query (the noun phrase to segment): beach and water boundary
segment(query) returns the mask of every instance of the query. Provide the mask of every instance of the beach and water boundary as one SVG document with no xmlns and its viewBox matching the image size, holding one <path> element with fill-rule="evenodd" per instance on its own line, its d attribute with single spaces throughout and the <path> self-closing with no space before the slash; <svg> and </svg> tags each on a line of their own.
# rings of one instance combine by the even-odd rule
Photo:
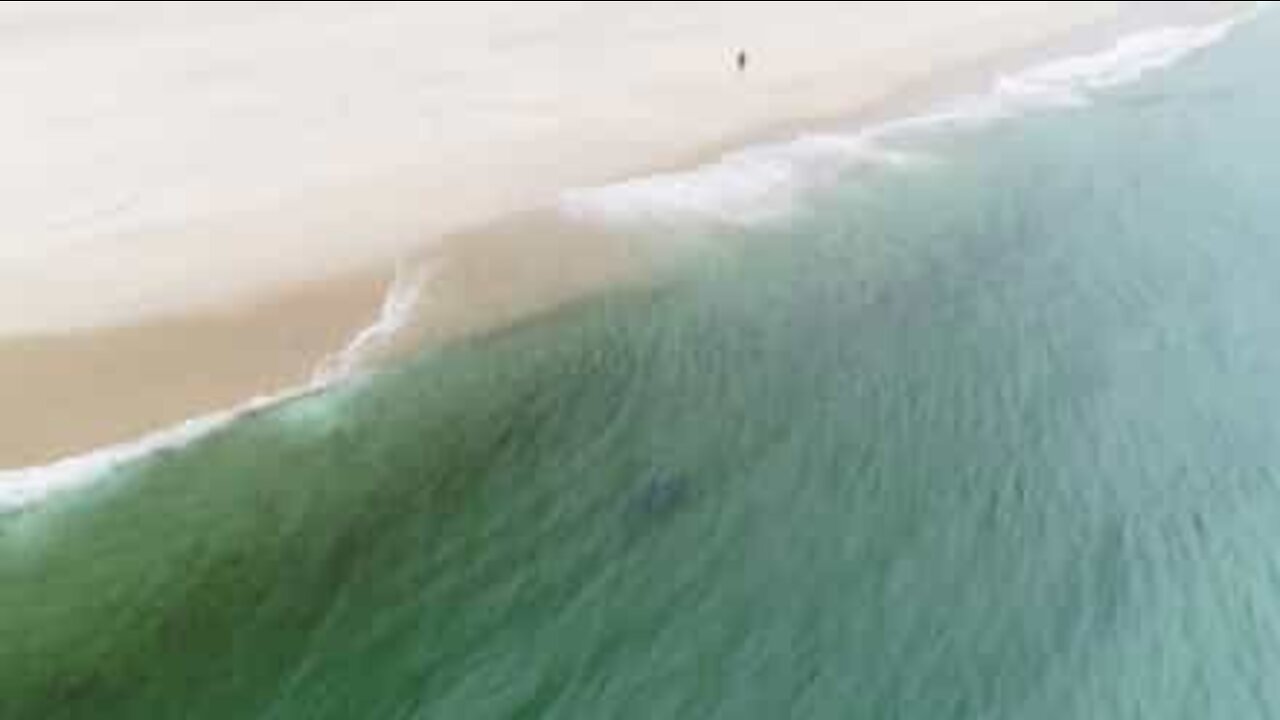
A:
<svg viewBox="0 0 1280 720">
<path fill-rule="evenodd" d="M 893 161 L 806 188 L 784 212 L 740 224 L 685 214 L 658 239 L 695 252 L 651 281 L 613 287 L 502 329 L 414 354 L 326 390 L 247 414 L 186 445 L 153 451 L 102 474 L 103 481 L 0 519 L 0 715 L 71 720 L 102 717 L 385 718 L 970 718 L 1021 720 L 1274 718 L 1280 702 L 1272 677 L 1280 622 L 1274 552 L 1280 507 L 1280 408 L 1276 188 L 1280 167 L 1271 161 L 1280 97 L 1267 75 L 1280 45 L 1280 25 L 1265 15 L 1160 71 L 1005 120 L 926 125 L 892 141 Z"/>
<path fill-rule="evenodd" d="M 667 233 L 671 227 L 705 226 L 702 236 L 783 216 L 805 197 L 859 169 L 930 161 L 895 147 L 895 139 L 936 128 L 972 126 L 1088 102 L 1089 93 L 1137 80 L 1221 39 L 1250 12 L 1247 3 L 1205 3 L 1173 9 L 1157 2 L 1027 49 L 1015 49 L 907 88 L 849 118 L 787 122 L 763 134 L 764 141 L 734 140 L 739 150 L 717 150 L 662 171 L 604 186 L 566 191 L 554 207 L 522 213 L 434 243 L 424 254 L 286 291 L 285 295 L 215 312 L 97 331 L 23 339 L 4 348 L 5 368 L 33 398 L 18 397 L 12 405 L 35 410 L 6 437 L 10 469 L 0 470 L 0 506 L 16 508 L 63 488 L 82 484 L 115 464 L 192 440 L 243 415 L 256 413 L 289 399 L 318 392 L 393 359 L 502 328 L 609 287 L 654 281 L 708 247 L 688 244 L 689 233 Z M 218 366 L 233 368 L 228 376 L 252 379 L 210 383 L 200 374 Z M 190 380 L 156 382 L 156 368 Z M 246 362 L 244 347 L 254 348 L 244 372 L 233 369 Z M 150 386 L 164 393 L 153 397 L 138 391 Z M 116 382 L 105 389 L 98 380 L 106 375 Z M 662 238 L 683 237 L 678 247 Z M 245 401 L 246 386 L 258 395 Z"/>
</svg>

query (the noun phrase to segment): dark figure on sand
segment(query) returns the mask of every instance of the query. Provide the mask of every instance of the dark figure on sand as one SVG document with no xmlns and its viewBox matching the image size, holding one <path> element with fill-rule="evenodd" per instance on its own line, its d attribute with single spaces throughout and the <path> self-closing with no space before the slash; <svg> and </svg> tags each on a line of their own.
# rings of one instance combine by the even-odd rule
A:
<svg viewBox="0 0 1280 720">
<path fill-rule="evenodd" d="M 745 72 L 747 64 L 747 55 L 745 50 L 738 50 L 736 57 L 736 64 L 738 72 Z"/>
</svg>

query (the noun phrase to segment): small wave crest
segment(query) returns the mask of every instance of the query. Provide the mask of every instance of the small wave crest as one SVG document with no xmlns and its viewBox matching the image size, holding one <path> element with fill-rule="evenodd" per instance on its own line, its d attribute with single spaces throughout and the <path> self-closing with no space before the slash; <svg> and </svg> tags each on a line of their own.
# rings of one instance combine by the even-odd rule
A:
<svg viewBox="0 0 1280 720">
<path fill-rule="evenodd" d="M 326 390 L 357 376 L 365 361 L 384 347 L 411 319 L 429 277 L 429 266 L 400 266 L 386 294 L 380 311 L 374 322 L 357 333 L 343 349 L 323 362 L 315 371 L 309 383 L 274 394 L 256 397 L 236 407 L 192 418 L 177 425 L 148 434 L 140 438 L 38 466 L 0 470 L 0 515 L 16 512 L 59 494 L 91 484 L 113 469 L 138 460 L 158 451 L 185 446 L 240 419 L 281 403 Z"/>
<path fill-rule="evenodd" d="M 401 265 L 397 267 L 395 276 L 386 294 L 378 316 L 372 324 L 358 332 L 342 350 L 324 360 L 313 374 L 312 387 L 322 387 L 352 375 L 373 355 L 385 349 L 394 336 L 409 323 L 420 300 L 429 275 L 429 266 L 424 263 L 412 266 Z"/>
<path fill-rule="evenodd" d="M 1169 67 L 1192 53 L 1221 41 L 1236 24 L 1237 20 L 1229 20 L 1205 26 L 1166 27 L 1122 38 L 1109 50 L 1095 54 L 1053 62 L 1004 78 L 997 83 L 997 93 L 1006 98 L 1030 98 L 1030 103 L 1065 104 L 1080 104 L 1086 102 L 1088 92 L 1114 87 L 1134 82 L 1150 72 Z"/>
<path fill-rule="evenodd" d="M 306 390 L 256 398 L 241 407 L 189 419 L 179 425 L 147 435 L 139 439 L 98 449 L 87 454 L 71 457 L 42 466 L 0 470 L 0 514 L 13 512 L 51 497 L 89 484 L 113 468 L 142 458 L 157 451 L 183 446 L 246 415 L 287 399 L 303 394 Z"/>
<path fill-rule="evenodd" d="M 866 165 L 904 165 L 915 159 L 907 153 L 885 149 L 858 136 L 808 135 L 782 144 L 757 146 L 728 154 L 716 162 L 691 170 L 649 176 L 602 187 L 567 191 L 561 198 L 560 210 L 577 219 L 605 218 L 611 221 L 634 222 L 687 221 L 694 218 L 729 225 L 752 224 L 787 215 L 804 192 L 829 184 L 851 168 Z"/>
</svg>

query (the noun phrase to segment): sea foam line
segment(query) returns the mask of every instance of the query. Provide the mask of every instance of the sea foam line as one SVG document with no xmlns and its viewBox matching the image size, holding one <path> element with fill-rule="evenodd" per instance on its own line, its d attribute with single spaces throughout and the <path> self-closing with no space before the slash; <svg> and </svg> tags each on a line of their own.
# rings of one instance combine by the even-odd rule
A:
<svg viewBox="0 0 1280 720">
<path fill-rule="evenodd" d="M 787 215 L 807 192 L 837 180 L 847 171 L 862 166 L 912 166 L 928 159 L 891 146 L 895 139 L 921 131 L 981 125 L 1034 111 L 1088 105 L 1092 93 L 1135 81 L 1153 71 L 1169 67 L 1197 51 L 1225 39 L 1236 25 L 1269 8 L 1272 2 L 1262 2 L 1240 16 L 1209 25 L 1158 27 L 1126 36 L 1104 51 L 1055 60 L 997 79 L 986 94 L 955 99 L 936 112 L 892 121 L 848 134 L 808 134 L 783 143 L 756 146 L 729 153 L 717 161 L 692 170 L 660 174 L 599 187 L 569 190 L 561 195 L 559 209 L 570 216 L 612 223 L 659 220 L 748 224 Z M 91 484 L 111 470 L 160 450 L 184 446 L 241 418 L 286 401 L 329 389 L 356 376 L 362 358 L 384 346 L 411 318 L 429 274 L 424 267 L 409 271 L 398 271 L 375 322 L 358 333 L 344 349 L 321 364 L 309 385 L 256 399 L 230 410 L 207 414 L 129 442 L 106 447 L 44 465 L 0 471 L 0 514 L 21 510 L 56 495 Z"/>
<path fill-rule="evenodd" d="M 895 141 L 923 131 L 978 127 L 1031 112 L 1086 106 L 1096 92 L 1133 82 L 1154 71 L 1166 68 L 1202 49 L 1223 40 L 1236 25 L 1257 13 L 1251 10 L 1239 16 L 1207 25 L 1156 27 L 1119 38 L 1111 47 L 1097 52 L 1052 60 L 996 79 L 985 93 L 952 99 L 934 111 L 867 127 L 848 134 L 807 134 L 784 142 L 755 146 L 729 153 L 720 159 L 694 169 L 653 175 L 598 187 L 568 190 L 560 196 L 559 209 L 570 217 L 614 224 L 697 224 L 747 226 L 789 215 L 813 191 L 830 185 L 852 170 L 864 166 L 914 167 L 928 164 L 929 157 L 894 146 Z"/>
<path fill-rule="evenodd" d="M 186 446 L 240 419 L 286 402 L 326 391 L 360 376 L 361 363 L 373 353 L 380 351 L 395 334 L 409 323 L 429 277 L 429 267 L 424 265 L 399 267 L 387 291 L 379 313 L 372 324 L 359 331 L 343 349 L 323 361 L 307 384 L 270 395 L 259 396 L 235 407 L 198 416 L 130 441 L 104 447 L 42 465 L 11 469 L 0 469 L 0 515 L 22 510 L 56 495 L 92 484 L 114 468 L 139 460 L 158 451 Z"/>
<path fill-rule="evenodd" d="M 111 469 L 147 456 L 156 451 L 184 446 L 240 418 L 280 402 L 307 394 L 309 388 L 254 398 L 248 403 L 233 409 L 211 413 L 184 421 L 178 425 L 148 434 L 138 439 L 97 449 L 88 453 L 70 457 L 45 465 L 0 471 L 0 515 L 19 510 L 58 494 L 91 484 Z"/>
<path fill-rule="evenodd" d="M 411 266 L 398 266 L 393 280 L 386 294 L 378 316 L 374 323 L 359 331 L 346 346 L 337 353 L 323 360 L 313 374 L 312 388 L 322 387 L 350 376 L 373 354 L 383 350 L 399 331 L 409 324 L 429 278 L 429 265 L 423 263 Z"/>
</svg>

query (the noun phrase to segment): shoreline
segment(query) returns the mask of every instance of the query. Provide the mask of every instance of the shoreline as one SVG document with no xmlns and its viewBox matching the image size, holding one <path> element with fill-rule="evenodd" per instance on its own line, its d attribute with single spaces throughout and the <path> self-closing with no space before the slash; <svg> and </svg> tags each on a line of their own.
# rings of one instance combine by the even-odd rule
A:
<svg viewBox="0 0 1280 720">
<path fill-rule="evenodd" d="M 268 395 L 307 383 L 321 360 L 341 347 L 376 315 L 384 289 L 383 273 L 362 273 L 352 277 L 295 288 L 272 298 L 222 313 L 152 322 L 119 328 L 0 341 L 0 376 L 7 387 L 4 432 L 0 434 L 0 468 L 36 466 L 140 437 L 191 418 L 237 406 L 254 397 Z"/>
<path fill-rule="evenodd" d="M 98 110 L 73 94 L 96 73 L 111 70 L 114 56 L 88 59 L 69 47 L 31 61 L 66 87 L 19 87 L 32 101 L 14 130 L 31 136 L 13 148 L 13 211 L 0 222 L 0 237 L 24 237 L 23 246 L 0 246 L 0 337 L 127 325 L 167 316 L 191 315 L 260 298 L 288 287 L 393 262 L 436 240 L 556 202 L 558 193 L 699 164 L 706 157 L 824 119 L 853 117 L 909 86 L 1015 49 L 1033 47 L 1073 29 L 1117 16 L 1119 2 L 710 4 L 582 6 L 514 3 L 342 6 L 320 26 L 315 15 L 328 5 L 302 3 L 264 29 L 254 6 L 227 8 L 231 32 L 257 30 L 276 52 L 279 40 L 328 58 L 333 67 L 295 67 L 274 56 L 259 60 L 260 46 L 199 49 L 211 56 L 175 51 L 175 67 L 137 70 L 135 56 L 124 57 L 140 77 L 117 77 L 121 94 L 139 82 L 138 97 Z M 757 51 L 746 73 L 732 69 L 716 50 L 742 43 Z M 187 71 L 204 70 L 205 61 L 231 65 L 236 69 L 186 91 Z M 422 39 L 403 36 L 418 25 L 431 29 L 447 55 L 421 57 Z M 205 30 L 205 21 L 186 27 L 177 13 L 177 27 L 146 29 L 157 37 L 127 35 L 128 43 Z M 369 44 L 395 48 L 397 65 L 370 67 Z M 315 122 L 317 143 L 283 155 Z M 108 127 L 100 133 L 66 119 L 75 111 Z M 299 83 L 298 73 L 346 73 L 311 85 Z M 240 130 L 205 126 L 230 113 Z M 146 48 L 144 58 L 163 60 L 172 47 Z M 334 32 L 354 47 L 332 48 L 323 39 Z M 173 167 L 160 153 L 190 154 Z M 420 102 L 403 108 L 384 106 L 416 96 Z M 218 8 L 199 5 L 188 23 Z M 206 133 L 191 144 L 181 135 L 199 130 Z M 458 38 L 444 35 L 456 23 Z"/>
<path fill-rule="evenodd" d="M 227 304 L 121 326 L 0 339 L 0 377 L 20 388 L 0 448 L 0 468 L 30 468 L 130 440 L 198 416 L 236 406 L 248 398 L 280 392 L 306 382 L 322 360 L 337 351 L 377 317 L 393 272 L 392 262 L 371 261 L 305 284 L 287 284 L 261 296 L 234 299 Z M 574 223 L 553 209 L 503 215 L 473 230 L 447 233 L 414 256 L 432 268 L 422 312 L 386 349 L 391 355 L 411 351 L 425 342 L 440 343 L 495 330 L 610 286 L 644 277 L 664 259 L 658 250 L 621 232 L 604 234 L 600 225 Z M 751 147 L 827 127 L 846 130 L 913 115 L 944 99 L 989 83 L 1002 69 L 1017 68 L 1105 42 L 1143 27 L 1190 17 L 1180 14 L 1172 19 L 1164 2 L 1159 10 L 1148 6 L 1052 33 L 1029 46 L 998 49 L 960 65 L 905 84 L 884 97 L 823 120 L 788 119 L 700 151 L 695 159 L 661 165 L 687 170 L 724 156 L 727 148 Z M 1197 22 L 1227 16 L 1230 6 L 1198 4 Z M 558 259 L 549 258 L 541 239 L 553 236 Z M 645 172 L 618 173 L 618 178 L 645 177 Z"/>
</svg>

